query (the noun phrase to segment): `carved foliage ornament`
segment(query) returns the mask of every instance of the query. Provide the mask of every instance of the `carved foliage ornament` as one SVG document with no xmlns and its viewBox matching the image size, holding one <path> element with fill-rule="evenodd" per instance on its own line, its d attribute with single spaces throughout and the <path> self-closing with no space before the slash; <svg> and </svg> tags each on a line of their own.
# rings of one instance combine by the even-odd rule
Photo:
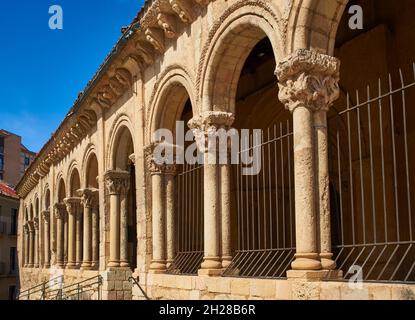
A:
<svg viewBox="0 0 415 320">
<path fill-rule="evenodd" d="M 276 74 L 279 80 L 279 100 L 292 112 L 299 106 L 305 106 L 314 110 L 327 110 L 339 96 L 339 74 L 340 62 L 337 58 L 304 49 L 300 49 L 279 63 L 276 70 Z"/>
<path fill-rule="evenodd" d="M 109 194 L 116 194 L 118 195 L 127 193 L 130 187 L 130 175 L 128 172 L 124 171 L 108 171 L 105 175 L 105 183 L 108 190 Z"/>
</svg>

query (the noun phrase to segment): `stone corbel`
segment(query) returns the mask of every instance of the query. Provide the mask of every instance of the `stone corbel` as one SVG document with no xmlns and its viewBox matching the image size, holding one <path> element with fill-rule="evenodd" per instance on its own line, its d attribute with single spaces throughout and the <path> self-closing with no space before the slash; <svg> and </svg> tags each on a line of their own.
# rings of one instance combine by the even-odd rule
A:
<svg viewBox="0 0 415 320">
<path fill-rule="evenodd" d="M 157 16 L 158 25 L 162 28 L 163 28 L 165 34 L 167 38 L 174 38 L 176 35 L 176 21 L 174 16 L 169 15 L 162 12 L 159 12 Z"/>
<path fill-rule="evenodd" d="M 146 43 L 142 41 L 138 41 L 136 44 L 136 48 L 138 56 L 142 59 L 145 64 L 150 65 L 154 63 L 153 50 L 150 44 Z"/>
<path fill-rule="evenodd" d="M 192 10 L 189 4 L 189 1 L 181 0 L 169 0 L 169 2 L 174 12 L 178 15 L 182 22 L 189 24 L 193 21 L 193 15 Z"/>
<path fill-rule="evenodd" d="M 147 28 L 145 32 L 146 39 L 154 48 L 154 49 L 160 53 L 162 53 L 165 51 L 163 31 L 159 29 L 155 28 Z"/>
</svg>

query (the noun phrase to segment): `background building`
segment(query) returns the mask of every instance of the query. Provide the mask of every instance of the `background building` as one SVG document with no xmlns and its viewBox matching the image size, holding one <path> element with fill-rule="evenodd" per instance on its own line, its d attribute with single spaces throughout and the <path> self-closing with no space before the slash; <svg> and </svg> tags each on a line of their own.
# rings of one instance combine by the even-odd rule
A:
<svg viewBox="0 0 415 320">
<path fill-rule="evenodd" d="M 0 128 L 0 180 L 12 186 L 16 186 L 18 182 L 24 174 L 24 173 L 31 163 L 36 155 L 36 153 L 28 150 L 22 143 L 21 137 L 17 135 L 4 130 Z"/>
<path fill-rule="evenodd" d="M 14 299 L 17 286 L 17 271 L 18 267 L 17 262 L 17 254 L 16 247 L 17 243 L 16 239 L 17 235 L 17 219 L 19 204 L 19 199 L 14 190 L 4 183 L 0 181 L 0 300 Z"/>
</svg>

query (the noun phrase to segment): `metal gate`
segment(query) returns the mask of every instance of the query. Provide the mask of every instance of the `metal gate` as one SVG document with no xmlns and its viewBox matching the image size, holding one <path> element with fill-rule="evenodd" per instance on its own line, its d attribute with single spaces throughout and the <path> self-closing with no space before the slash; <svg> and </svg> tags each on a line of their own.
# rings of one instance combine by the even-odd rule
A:
<svg viewBox="0 0 415 320">
<path fill-rule="evenodd" d="M 204 244 L 203 199 L 203 165 L 198 164 L 194 165 L 185 164 L 180 166 L 178 174 L 176 178 L 176 187 L 177 191 L 176 198 L 177 207 L 175 219 L 176 232 L 176 254 L 172 265 L 168 268 L 167 272 L 171 274 L 196 275 L 203 260 L 204 252 Z"/>
<path fill-rule="evenodd" d="M 352 276 L 367 281 L 388 281 L 411 282 L 415 281 L 415 254 L 413 224 L 414 218 L 412 208 L 415 179 L 413 165 L 415 161 L 415 147 L 413 123 L 415 119 L 415 65 L 406 78 L 400 69 L 398 78 L 393 78 L 390 74 L 386 81 L 379 80 L 375 92 L 368 86 L 364 95 L 358 92 L 353 96 L 347 95 L 345 109 L 329 120 L 330 149 L 329 154 L 331 177 L 331 207 L 334 250 L 338 268 L 344 271 L 346 280 Z"/>
<path fill-rule="evenodd" d="M 223 275 L 230 276 L 264 278 L 277 278 L 284 277 L 294 257 L 295 249 L 294 194 L 293 146 L 291 125 L 288 121 L 262 131 L 263 141 L 260 146 L 252 146 L 253 136 L 250 136 L 250 146 L 248 150 L 242 150 L 240 154 L 244 152 L 252 153 L 254 148 L 260 148 L 261 160 L 261 172 L 257 175 L 242 175 L 243 165 L 233 165 L 233 193 L 236 204 L 233 209 L 235 230 L 237 231 L 237 237 L 234 241 L 234 259 Z"/>
</svg>

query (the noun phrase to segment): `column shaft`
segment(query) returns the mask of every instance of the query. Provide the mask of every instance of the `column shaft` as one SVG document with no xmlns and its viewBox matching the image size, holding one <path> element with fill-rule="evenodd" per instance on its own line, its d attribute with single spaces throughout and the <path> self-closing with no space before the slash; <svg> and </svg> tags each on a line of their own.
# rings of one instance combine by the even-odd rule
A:
<svg viewBox="0 0 415 320">
<path fill-rule="evenodd" d="M 31 268 L 35 267 L 34 266 L 34 231 L 32 228 L 29 233 L 29 262 L 28 266 Z"/>
<path fill-rule="evenodd" d="M 231 180 L 230 182 L 231 177 L 230 172 L 231 168 L 229 164 L 222 164 L 221 167 L 221 232 L 222 236 L 221 240 L 222 250 L 222 267 L 226 268 L 230 265 L 232 260 L 231 247 Z"/>
<path fill-rule="evenodd" d="M 82 227 L 83 227 L 82 221 L 83 211 L 82 206 L 79 206 L 77 210 L 76 219 L 76 265 L 79 269 L 80 265 L 81 267 L 83 256 L 82 248 L 83 244 L 83 231 Z"/>
<path fill-rule="evenodd" d="M 83 261 L 81 267 L 82 269 L 86 269 L 86 270 L 91 268 L 91 262 L 92 258 L 91 251 L 92 247 L 91 246 L 91 237 L 92 233 L 91 222 L 91 207 L 87 205 L 84 205 L 83 224 Z"/>
<path fill-rule="evenodd" d="M 120 198 L 119 194 L 111 194 L 110 197 L 110 257 L 108 267 L 116 267 L 120 265 L 120 216 L 119 218 L 120 212 Z"/>
<path fill-rule="evenodd" d="M 56 260 L 56 264 L 59 268 L 64 266 L 64 224 L 63 217 L 57 217 L 57 224 L 56 235 L 57 239 Z"/>
<path fill-rule="evenodd" d="M 128 257 L 128 199 L 127 194 L 128 193 L 124 192 L 120 195 L 120 266 L 123 267 L 127 267 L 129 266 Z"/>
<path fill-rule="evenodd" d="M 68 214 L 68 257 L 67 268 L 68 268 L 72 269 L 76 267 L 76 250 L 75 245 L 76 247 L 75 223 L 76 207 L 72 206 L 71 210 Z"/>
<path fill-rule="evenodd" d="M 39 266 L 39 230 L 38 225 L 35 226 L 34 237 L 34 263 L 33 267 L 36 268 L 40 267 Z"/>
<path fill-rule="evenodd" d="M 166 263 L 165 240 L 165 203 L 163 195 L 163 189 L 164 181 L 163 176 L 160 171 L 152 174 L 152 224 L 153 246 L 153 259 L 150 267 L 152 272 L 161 273 L 166 271 Z"/>
<path fill-rule="evenodd" d="M 50 232 L 49 217 L 46 217 L 45 215 L 44 224 L 44 266 L 45 268 L 49 268 L 50 266 Z M 46 213 L 49 214 L 49 212 Z"/>
<path fill-rule="evenodd" d="M 99 264 L 99 208 L 97 204 L 93 209 L 92 212 L 92 267 L 97 268 Z"/>
<path fill-rule="evenodd" d="M 176 235 L 175 234 L 175 209 L 176 211 L 175 202 L 175 176 L 171 174 L 165 175 L 166 191 L 166 218 L 167 254 L 167 267 L 170 267 L 174 260 L 175 256 Z"/>
</svg>

